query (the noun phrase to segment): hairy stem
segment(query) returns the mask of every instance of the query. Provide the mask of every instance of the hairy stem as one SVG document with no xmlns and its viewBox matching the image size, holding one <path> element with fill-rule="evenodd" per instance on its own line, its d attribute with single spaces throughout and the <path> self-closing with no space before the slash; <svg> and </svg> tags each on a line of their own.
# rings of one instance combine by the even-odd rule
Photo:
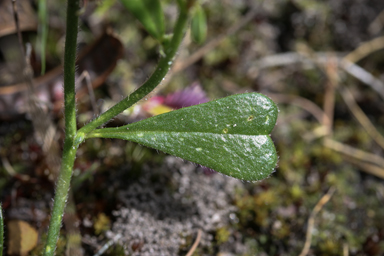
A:
<svg viewBox="0 0 384 256">
<path fill-rule="evenodd" d="M 149 79 L 140 87 L 134 92 L 105 112 L 80 129 L 77 136 L 81 137 L 107 122 L 113 118 L 117 115 L 133 105 L 150 93 L 150 92 L 154 90 L 156 86 L 160 84 L 166 75 L 172 64 L 174 57 L 181 42 L 185 32 L 188 15 L 188 8 L 180 8 L 180 13 L 174 29 L 172 39 L 170 43 L 164 51 L 164 55 L 160 57 L 160 60 L 156 69 Z"/>
<path fill-rule="evenodd" d="M 75 68 L 76 50 L 78 27 L 78 20 L 79 0 L 67 0 L 67 11 L 66 34 L 64 61 L 64 85 L 65 127 L 65 138 L 61 168 L 57 182 L 53 209 L 46 243 L 44 251 L 44 256 L 49 256 L 54 255 L 62 221 L 65 206 L 68 194 L 72 172 L 74 162 L 78 145 L 75 141 L 76 131 L 75 86 Z"/>
</svg>

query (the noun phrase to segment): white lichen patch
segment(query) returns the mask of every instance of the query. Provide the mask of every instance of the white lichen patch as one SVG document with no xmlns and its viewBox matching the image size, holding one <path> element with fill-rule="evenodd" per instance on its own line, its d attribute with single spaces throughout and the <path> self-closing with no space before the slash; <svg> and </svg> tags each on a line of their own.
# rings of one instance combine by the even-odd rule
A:
<svg viewBox="0 0 384 256">
<path fill-rule="evenodd" d="M 209 248 L 215 239 L 210 234 L 219 228 L 227 226 L 237 218 L 232 218 L 237 209 L 231 203 L 234 198 L 235 190 L 244 186 L 241 181 L 226 177 L 220 174 L 208 175 L 198 171 L 195 165 L 174 157 L 167 157 L 165 164 L 155 170 L 148 168 L 144 172 L 143 177 L 138 181 L 131 184 L 125 184 L 126 189 L 118 193 L 119 200 L 123 203 L 123 207 L 113 213 L 116 217 L 116 221 L 113 225 L 112 230 L 106 233 L 109 239 L 113 239 L 116 235 L 121 234 L 122 238 L 117 242 L 125 248 L 125 255 L 140 255 L 144 256 L 155 255 L 179 255 L 179 248 L 188 244 L 184 237 L 195 237 L 200 228 L 203 232 L 198 248 Z M 241 245 L 233 246 L 233 240 L 230 247 L 236 248 L 233 253 L 241 255 L 247 250 Z M 138 244 L 143 245 L 139 250 L 133 251 L 132 247 Z M 156 174 L 157 180 L 151 182 L 151 176 Z"/>
</svg>

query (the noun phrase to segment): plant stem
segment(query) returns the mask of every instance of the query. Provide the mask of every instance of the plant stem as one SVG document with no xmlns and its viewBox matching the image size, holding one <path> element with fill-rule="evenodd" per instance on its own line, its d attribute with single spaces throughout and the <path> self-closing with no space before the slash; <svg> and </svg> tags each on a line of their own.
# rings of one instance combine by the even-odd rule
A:
<svg viewBox="0 0 384 256">
<path fill-rule="evenodd" d="M 60 230 L 65 206 L 67 200 L 69 187 L 72 174 L 72 170 L 76 154 L 77 148 L 78 147 L 74 147 L 72 142 L 68 140 L 66 140 L 64 144 L 63 156 L 61 170 L 57 181 L 56 190 L 53 209 L 48 232 L 48 236 L 45 247 L 44 252 L 44 256 L 49 256 L 54 255 L 54 253 Z"/>
<path fill-rule="evenodd" d="M 160 84 L 169 70 L 172 64 L 175 55 L 184 35 L 188 18 L 188 8 L 180 8 L 180 13 L 173 32 L 173 36 L 170 43 L 166 49 L 164 55 L 160 57 L 160 60 L 156 69 L 149 79 L 140 87 L 134 92 L 105 112 L 80 129 L 79 128 L 78 135 L 82 137 L 110 120 L 120 113 L 122 112 L 136 103 L 147 95 L 154 90 L 156 86 Z"/>
<path fill-rule="evenodd" d="M 76 116 L 75 93 L 75 66 L 76 56 L 77 42 L 78 24 L 78 20 L 79 0 L 68 0 L 67 9 L 66 39 L 65 43 L 64 64 L 64 97 L 65 119 L 65 128 L 66 140 L 68 139 L 73 140 L 75 136 L 76 132 Z"/>
<path fill-rule="evenodd" d="M 57 182 L 53 209 L 48 232 L 48 236 L 44 251 L 44 256 L 49 256 L 54 255 L 62 221 L 62 219 L 70 185 L 71 175 L 78 145 L 75 141 L 76 129 L 75 82 L 75 64 L 77 43 L 78 23 L 78 17 L 77 13 L 79 9 L 79 0 L 68 0 L 67 3 L 66 39 L 65 43 L 64 64 L 64 99 L 65 113 L 65 138 L 61 168 Z"/>
</svg>

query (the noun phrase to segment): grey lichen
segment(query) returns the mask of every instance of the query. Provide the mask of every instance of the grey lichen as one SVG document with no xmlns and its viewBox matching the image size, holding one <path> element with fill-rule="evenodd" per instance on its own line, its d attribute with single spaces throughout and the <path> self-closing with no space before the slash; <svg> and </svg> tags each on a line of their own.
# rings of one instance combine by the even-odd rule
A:
<svg viewBox="0 0 384 256">
<path fill-rule="evenodd" d="M 119 193 L 119 198 L 124 205 L 121 209 L 115 211 L 116 221 L 107 236 L 112 239 L 117 233 L 123 236 L 118 242 L 124 246 L 126 255 L 178 255 L 181 247 L 188 249 L 187 238 L 194 238 L 199 228 L 204 232 L 199 245 L 200 248 L 209 247 L 213 239 L 211 233 L 221 227 L 228 226 L 236 209 L 231 203 L 236 186 L 244 186 L 240 181 L 220 175 L 220 174 L 208 176 L 201 172 L 197 172 L 195 165 L 173 157 L 168 157 L 162 167 L 155 169 L 145 170 L 143 176 L 139 181 L 129 185 L 126 190 Z"/>
</svg>

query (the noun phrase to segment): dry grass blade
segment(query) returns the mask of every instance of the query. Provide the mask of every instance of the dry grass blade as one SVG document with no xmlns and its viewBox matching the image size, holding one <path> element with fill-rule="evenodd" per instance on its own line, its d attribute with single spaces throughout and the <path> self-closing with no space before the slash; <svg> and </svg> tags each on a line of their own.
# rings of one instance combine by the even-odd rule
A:
<svg viewBox="0 0 384 256">
<path fill-rule="evenodd" d="M 107 250 L 123 236 L 121 234 L 117 234 L 114 238 L 106 243 L 94 256 L 100 256 Z"/>
<path fill-rule="evenodd" d="M 348 244 L 347 243 L 343 243 L 343 256 L 348 256 L 349 255 L 349 251 Z"/>
<path fill-rule="evenodd" d="M 337 72 L 337 66 L 329 64 L 329 61 L 323 64 L 324 66 L 319 65 L 320 69 L 324 70 L 329 82 L 334 86 L 333 90 L 337 85 L 340 90 L 341 95 L 352 113 L 367 132 L 370 137 L 384 149 L 384 138 L 378 131 L 358 105 L 354 99 L 353 95 L 347 87 L 339 85 L 340 78 Z M 334 106 L 334 95 L 326 91 L 325 97 L 332 97 L 332 99 L 325 98 L 324 105 L 328 108 L 325 113 L 330 119 L 333 114 L 328 113 L 334 110 L 330 108 Z M 324 125 L 328 125 L 329 132 L 331 128 L 327 122 L 323 122 Z M 311 54 L 309 58 L 316 55 L 309 50 Z M 315 59 L 313 63 L 317 63 Z M 358 150 L 353 152 L 358 153 Z M 363 161 L 365 159 L 359 159 Z M 368 153 L 363 152 L 367 155 Z"/>
<path fill-rule="evenodd" d="M 380 94 L 384 100 L 384 85 L 381 81 L 377 79 L 360 67 L 353 64 L 364 58 L 370 54 L 376 51 L 380 50 L 384 48 L 384 36 L 381 36 L 369 41 L 362 44 L 360 46 L 340 60 L 340 65 L 349 73 L 369 85 Z M 379 15 L 382 16 L 382 14 Z"/>
<path fill-rule="evenodd" d="M 384 137 L 380 134 L 372 123 L 369 119 L 361 109 L 356 102 L 351 91 L 346 87 L 344 86 L 340 86 L 339 88 L 340 94 L 351 112 L 366 131 L 371 138 L 381 147 L 384 149 Z"/>
<path fill-rule="evenodd" d="M 383 9 L 371 23 L 368 28 L 368 30 L 370 33 L 372 35 L 380 33 L 380 32 L 383 28 L 384 24 L 384 11 Z"/>
<path fill-rule="evenodd" d="M 346 160 L 352 164 L 357 166 L 358 167 L 363 171 L 370 174 L 380 178 L 383 179 L 384 179 L 384 171 L 383 167 L 380 167 L 373 164 L 357 160 L 355 158 L 351 157 L 347 156 L 349 157 L 345 157 Z"/>
<path fill-rule="evenodd" d="M 384 36 L 381 36 L 374 39 L 364 43 L 344 57 L 344 60 L 347 60 L 353 63 L 355 63 L 372 53 L 379 50 L 384 48 Z"/>
<path fill-rule="evenodd" d="M 323 121 L 328 119 L 328 117 L 321 108 L 319 108 L 316 104 L 309 100 L 299 96 L 282 94 L 272 93 L 267 92 L 266 95 L 271 98 L 271 99 L 277 103 L 284 103 L 293 105 L 301 108 L 307 111 L 313 115 L 319 122 L 322 125 Z"/>
<path fill-rule="evenodd" d="M 384 159 L 379 156 L 363 151 L 341 143 L 331 139 L 326 138 L 323 143 L 325 147 L 329 148 L 343 155 L 347 156 L 353 160 L 346 159 L 349 161 L 359 166 L 364 171 L 371 174 L 384 179 L 384 169 L 382 169 L 378 166 L 384 166 Z M 310 113 L 321 123 L 324 117 L 327 118 L 325 114 L 322 109 L 312 102 L 304 98 L 297 96 L 292 95 L 276 94 L 268 93 L 268 96 L 276 102 L 279 103 L 285 103 L 294 105 L 306 110 Z"/>
<path fill-rule="evenodd" d="M 379 156 L 366 152 L 327 138 L 324 141 L 324 146 L 344 155 L 351 157 L 355 161 L 352 161 L 366 172 L 381 178 L 384 178 L 383 170 L 379 166 L 384 166 L 384 159 Z M 317 119 L 319 123 L 324 124 L 330 123 L 329 116 L 325 114 L 325 112 L 314 103 L 302 97 L 292 95 L 276 94 L 267 93 L 276 103 L 285 103 L 297 106 L 304 109 L 312 114 Z M 365 115 L 358 106 L 351 95 L 350 91 L 345 92 L 347 89 L 343 87 L 341 94 L 351 111 L 374 140 L 382 146 L 384 142 L 384 139 Z M 275 58 L 267 63 L 270 63 L 266 66 L 285 64 L 286 57 L 285 55 L 280 58 Z M 295 54 L 298 62 L 305 60 L 313 64 L 315 63 L 303 55 Z M 327 74 L 331 82 L 338 79 L 331 74 Z M 326 59 L 321 59 L 320 63 L 325 64 Z"/>
<path fill-rule="evenodd" d="M 384 83 L 380 80 L 375 77 L 370 73 L 361 67 L 351 62 L 344 59 L 345 60 L 340 60 L 340 67 L 346 72 L 357 79 L 361 82 L 367 85 L 377 92 L 381 97 L 383 100 L 384 98 Z"/>
<path fill-rule="evenodd" d="M 194 243 L 186 255 L 187 256 L 192 256 L 198 245 L 200 241 L 202 233 L 201 229 L 199 229 L 197 235 L 196 239 Z"/>
<path fill-rule="evenodd" d="M 324 142 L 324 146 L 325 146 L 333 150 L 342 154 L 364 162 L 367 162 L 373 164 L 377 166 L 384 166 L 384 159 L 380 156 L 365 152 L 365 151 L 358 149 L 352 147 L 341 143 L 331 139 L 325 139 Z"/>
<path fill-rule="evenodd" d="M 314 227 L 314 223 L 315 217 L 317 214 L 330 199 L 334 193 L 335 192 L 335 188 L 330 188 L 328 192 L 324 195 L 316 205 L 313 210 L 308 221 L 308 225 L 306 235 L 306 240 L 300 256 L 304 256 L 308 254 L 310 248 L 312 237 L 312 232 Z"/>
<path fill-rule="evenodd" d="M 320 64 L 323 65 L 328 61 L 329 57 L 329 53 L 319 53 L 313 54 L 310 58 L 301 54 L 294 52 L 287 52 L 289 53 L 278 54 L 265 57 L 259 60 L 256 65 L 251 68 L 246 72 L 254 79 L 258 76 L 259 70 L 281 66 L 285 66 L 297 64 L 301 63 L 306 68 L 314 68 Z M 376 78 L 370 73 L 361 67 L 346 59 L 341 58 L 338 54 L 332 53 L 338 60 L 339 65 L 345 72 L 354 77 L 374 90 L 384 99 L 384 83 L 380 80 Z"/>
<path fill-rule="evenodd" d="M 335 89 L 337 86 L 337 59 L 335 58 L 331 58 L 327 63 L 325 67 L 325 72 L 327 76 L 327 82 L 325 86 L 325 91 L 324 95 L 323 106 L 324 112 L 325 114 L 323 118 L 322 123 L 327 129 L 328 133 L 326 134 L 330 135 L 332 132 L 334 114 L 335 102 Z"/>
</svg>

